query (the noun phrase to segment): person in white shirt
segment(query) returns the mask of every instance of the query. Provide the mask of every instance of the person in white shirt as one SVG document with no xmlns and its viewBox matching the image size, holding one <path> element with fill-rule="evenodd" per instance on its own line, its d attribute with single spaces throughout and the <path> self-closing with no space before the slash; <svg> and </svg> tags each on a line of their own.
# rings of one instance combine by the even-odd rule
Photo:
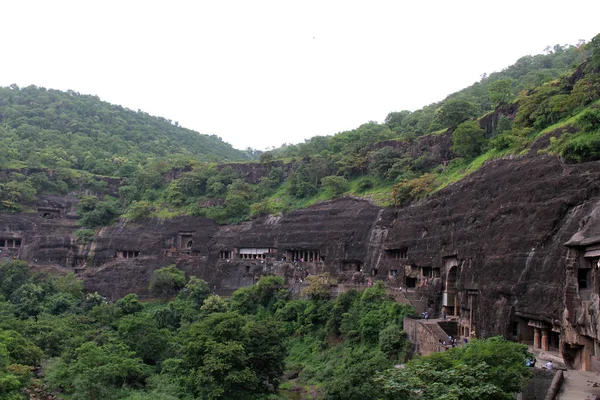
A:
<svg viewBox="0 0 600 400">
<path fill-rule="evenodd" d="M 545 365 L 545 366 L 547 370 L 551 370 L 553 369 L 553 365 L 551 361 L 548 361 Z"/>
</svg>

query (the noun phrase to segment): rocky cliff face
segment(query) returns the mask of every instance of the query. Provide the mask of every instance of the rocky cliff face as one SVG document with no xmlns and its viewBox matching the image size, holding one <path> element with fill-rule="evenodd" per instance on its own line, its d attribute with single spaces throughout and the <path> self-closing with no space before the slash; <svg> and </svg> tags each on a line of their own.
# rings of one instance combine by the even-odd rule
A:
<svg viewBox="0 0 600 400">
<path fill-rule="evenodd" d="M 279 274 L 291 284 L 299 283 L 309 274 L 329 272 L 340 282 L 360 283 L 369 280 L 384 280 L 388 285 L 413 287 L 424 296 L 426 305 L 433 314 L 445 313 L 457 319 L 461 334 L 487 336 L 500 334 L 547 347 L 561 347 L 573 365 L 590 369 L 596 353 L 583 354 L 581 349 L 592 349 L 600 331 L 598 304 L 600 281 L 592 265 L 600 255 L 600 162 L 566 166 L 558 158 L 537 156 L 491 161 L 467 178 L 436 193 L 424 201 L 400 209 L 382 209 L 365 200 L 348 197 L 322 203 L 284 215 L 266 217 L 237 225 L 219 226 L 209 219 L 190 217 L 117 224 L 99 231 L 93 244 L 77 243 L 74 236 L 75 222 L 67 217 L 72 213 L 74 199 L 47 199 L 36 214 L 0 215 L 0 248 L 5 256 L 22 258 L 37 266 L 51 265 L 80 272 L 88 289 L 116 298 L 131 292 L 147 295 L 147 286 L 152 270 L 175 263 L 187 273 L 204 278 L 218 293 L 227 293 L 239 287 L 252 284 L 262 275 Z"/>
</svg>

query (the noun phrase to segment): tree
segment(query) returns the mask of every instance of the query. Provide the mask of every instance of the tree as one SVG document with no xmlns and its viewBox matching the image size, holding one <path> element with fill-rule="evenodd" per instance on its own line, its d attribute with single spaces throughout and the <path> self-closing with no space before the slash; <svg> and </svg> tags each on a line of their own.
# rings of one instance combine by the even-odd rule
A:
<svg viewBox="0 0 600 400">
<path fill-rule="evenodd" d="M 34 366 L 39 365 L 43 355 L 43 351 L 37 346 L 29 340 L 22 336 L 20 333 L 13 330 L 3 331 L 0 330 L 0 343 L 6 346 L 7 349 L 10 356 L 10 362 L 13 364 L 20 364 Z"/>
<path fill-rule="evenodd" d="M 383 353 L 384 353 L 391 359 L 402 361 L 407 351 L 410 344 L 406 332 L 404 332 L 400 326 L 396 324 L 391 324 L 379 332 L 379 345 Z"/>
<path fill-rule="evenodd" d="M 444 127 L 449 127 L 456 126 L 469 119 L 475 116 L 476 110 L 476 105 L 466 100 L 452 99 L 445 102 L 443 106 L 438 110 L 437 115 L 438 119 Z"/>
<path fill-rule="evenodd" d="M 121 340 L 129 346 L 129 348 L 135 351 L 137 356 L 142 358 L 146 363 L 155 364 L 164 358 L 168 345 L 169 336 L 167 330 L 160 330 L 155 320 L 151 315 L 144 313 L 136 313 L 138 314 L 126 315 L 120 319 L 118 325 L 118 333 Z"/>
<path fill-rule="evenodd" d="M 8 261 L 0 262 L 0 291 L 5 297 L 9 297 L 12 293 L 14 291 L 26 282 L 30 277 L 28 265 L 26 262 L 18 260 L 12 260 Z"/>
<path fill-rule="evenodd" d="M 83 300 L 84 296 L 83 291 L 83 282 L 75 276 L 74 272 L 70 272 L 65 275 L 57 278 L 53 281 L 53 285 L 55 289 L 59 292 L 67 293 L 71 295 L 77 299 Z"/>
<path fill-rule="evenodd" d="M 177 268 L 174 264 L 169 266 L 155 270 L 149 284 L 149 290 L 154 294 L 158 296 L 166 296 L 174 294 L 185 286 L 186 282 L 185 273 Z"/>
<path fill-rule="evenodd" d="M 507 341 L 500 336 L 484 340 L 474 340 L 468 345 L 455 348 L 443 353 L 437 353 L 409 361 L 404 368 L 388 370 L 378 376 L 376 380 L 383 390 L 385 399 L 396 399 L 400 400 L 417 399 L 430 400 L 461 399 L 486 400 L 513 399 L 515 393 L 522 389 L 531 375 L 525 363 L 528 353 L 525 345 Z"/>
<path fill-rule="evenodd" d="M 310 298 L 314 300 L 322 300 L 330 298 L 330 285 L 335 283 L 328 272 L 322 274 L 316 275 L 310 275 L 306 277 L 307 286 L 302 289 L 302 295 Z"/>
<path fill-rule="evenodd" d="M 143 309 L 142 305 L 139 301 L 137 294 L 129 294 L 122 298 L 118 300 L 115 304 L 116 308 L 120 309 L 124 315 L 133 314 L 139 312 Z M 111 305 L 106 305 L 109 306 Z"/>
<path fill-rule="evenodd" d="M 151 214 L 152 208 L 149 202 L 145 201 L 133 201 L 129 206 L 126 212 L 123 217 L 128 220 L 133 221 L 138 221 L 147 218 Z"/>
<path fill-rule="evenodd" d="M 485 132 L 479 125 L 477 121 L 468 121 L 459 125 L 453 133 L 452 137 L 453 139 L 453 143 L 452 150 L 461 156 L 468 158 L 473 158 L 477 156 L 481 153 L 486 142 Z"/>
<path fill-rule="evenodd" d="M 403 110 L 399 112 L 389 112 L 385 119 L 384 123 L 389 126 L 393 130 L 401 127 L 404 121 L 412 112 L 408 110 Z"/>
<path fill-rule="evenodd" d="M 211 296 L 211 290 L 207 283 L 203 280 L 195 276 L 191 276 L 188 282 L 185 286 L 180 292 L 177 296 L 178 300 L 184 300 L 191 303 L 195 310 L 199 310 L 202 305 L 204 304 L 205 300 Z"/>
<path fill-rule="evenodd" d="M 285 335 L 280 323 L 271 318 L 267 318 L 248 322 L 244 328 L 245 333 L 244 347 L 249 357 L 247 362 L 258 378 L 258 387 L 265 392 L 276 392 L 279 386 L 284 372 L 286 351 L 285 342 Z"/>
<path fill-rule="evenodd" d="M 510 78 L 501 80 L 497 80 L 489 84 L 488 89 L 489 95 L 493 106 L 497 107 L 501 105 L 506 104 L 512 100 L 514 96 L 512 89 L 514 84 L 514 80 Z"/>
<path fill-rule="evenodd" d="M 12 293 L 10 297 L 10 302 L 14 305 L 16 314 L 23 318 L 36 315 L 40 312 L 41 304 L 44 294 L 42 286 L 32 283 L 25 283 Z"/>
<path fill-rule="evenodd" d="M 92 400 L 123 398 L 119 393 L 122 388 L 141 385 L 150 372 L 150 368 L 142 362 L 141 358 L 136 357 L 134 352 L 129 350 L 125 344 L 117 341 L 112 342 L 102 345 L 92 342 L 85 343 L 76 349 L 72 359 L 56 359 L 48 365 L 46 377 L 53 387 L 61 387 L 72 393 L 78 398 L 84 398 Z"/>
</svg>

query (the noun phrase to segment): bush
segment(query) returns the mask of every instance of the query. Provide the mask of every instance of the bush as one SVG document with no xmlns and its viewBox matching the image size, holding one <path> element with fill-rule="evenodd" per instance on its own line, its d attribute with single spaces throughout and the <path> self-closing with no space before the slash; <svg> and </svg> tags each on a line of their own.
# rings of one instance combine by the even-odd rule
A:
<svg viewBox="0 0 600 400">
<path fill-rule="evenodd" d="M 357 183 L 357 192 L 362 193 L 374 187 L 375 185 L 374 181 L 371 177 L 367 177 L 360 179 Z"/>
<path fill-rule="evenodd" d="M 435 187 L 434 182 L 437 176 L 427 173 L 419 177 L 411 180 L 406 180 L 398 184 L 394 185 L 392 195 L 394 203 L 399 206 L 404 205 L 413 199 L 417 199 L 425 196 L 433 191 Z"/>
<path fill-rule="evenodd" d="M 594 108 L 590 108 L 582 113 L 579 118 L 577 122 L 577 126 L 584 132 L 592 132 L 600 129 L 600 109 Z"/>
<path fill-rule="evenodd" d="M 592 161 L 600 159 L 600 130 L 592 134 L 588 134 L 582 133 L 574 135 L 566 140 L 564 142 L 561 147 L 560 154 L 564 157 L 566 161 L 578 163 Z"/>
<path fill-rule="evenodd" d="M 89 229 L 80 229 L 76 231 L 75 230 L 76 242 L 78 244 L 83 245 L 91 243 L 94 239 L 95 233 L 93 230 Z"/>
<path fill-rule="evenodd" d="M 327 176 L 322 178 L 321 182 L 323 187 L 330 190 L 334 196 L 338 196 L 344 193 L 348 188 L 348 181 L 346 178 L 339 176 Z"/>
</svg>

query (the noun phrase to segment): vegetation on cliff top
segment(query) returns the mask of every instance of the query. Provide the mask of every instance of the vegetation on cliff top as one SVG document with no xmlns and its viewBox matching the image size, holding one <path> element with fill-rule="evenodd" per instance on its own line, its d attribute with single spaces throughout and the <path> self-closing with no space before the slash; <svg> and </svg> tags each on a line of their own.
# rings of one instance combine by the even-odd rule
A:
<svg viewBox="0 0 600 400">
<path fill-rule="evenodd" d="M 109 105 L 94 97 L 35 88 L 4 88 L 0 90 L 0 113 L 3 123 L 0 127 L 0 163 L 3 180 L 0 189 L 0 209 L 18 211 L 35 201 L 40 193 L 64 193 L 88 191 L 84 204 L 79 209 L 82 226 L 89 228 L 110 224 L 119 216 L 134 221 L 154 216 L 163 217 L 182 214 L 210 217 L 220 222 L 232 222 L 307 206 L 315 202 L 351 194 L 369 198 L 383 205 L 403 206 L 460 179 L 492 158 L 525 153 L 546 134 L 553 137 L 539 151 L 560 155 L 572 163 L 600 159 L 600 107 L 597 101 L 600 96 L 600 34 L 587 44 L 548 47 L 546 54 L 524 57 L 505 70 L 481 77 L 481 81 L 443 100 L 413 112 L 407 110 L 390 113 L 383 124 L 368 122 L 353 130 L 330 136 L 318 136 L 296 145 L 287 145 L 259 156 L 264 170 L 258 183 L 251 184 L 244 178 L 244 170 L 253 165 L 220 165 L 199 161 L 203 159 L 243 158 L 243 154 L 232 149 L 216 138 L 203 136 L 176 126 L 167 121 Z M 430 146 L 439 134 L 451 136 L 453 146 L 442 155 Z M 215 153 L 205 153 L 208 141 Z M 100 175 L 116 175 L 120 178 L 111 180 Z M 11 166 L 29 166 L 25 169 L 7 169 Z"/>
<path fill-rule="evenodd" d="M 524 363 L 527 353 L 522 345 L 498 339 L 475 341 L 467 346 L 430 357 L 418 358 L 407 363 L 404 371 L 392 367 L 411 358 L 411 347 L 402 328 L 404 318 L 415 312 L 411 307 L 389 298 L 380 283 L 360 292 L 352 290 L 332 299 L 321 288 L 322 279 L 317 279 L 307 288 L 308 298 L 292 300 L 280 277 L 263 277 L 256 285 L 237 290 L 229 300 L 213 295 L 204 281 L 191 276 L 186 282 L 182 272 L 172 266 L 157 271 L 149 284 L 157 294 L 175 296 L 172 301 L 141 303 L 135 293 L 110 303 L 96 293 L 84 294 L 82 283 L 72 273 L 61 277 L 29 274 L 27 263 L 18 260 L 0 263 L 0 399 L 23 400 L 28 390 L 52 391 L 60 397 L 85 400 L 138 399 L 162 400 L 187 399 L 280 399 L 279 388 L 308 387 L 326 399 L 357 399 L 408 398 L 427 387 L 420 398 L 443 399 L 447 391 L 482 395 L 468 398 L 497 399 L 520 389 L 530 375 Z M 41 365 L 43 376 L 32 374 Z M 284 382 L 285 370 L 293 381 Z"/>
</svg>

